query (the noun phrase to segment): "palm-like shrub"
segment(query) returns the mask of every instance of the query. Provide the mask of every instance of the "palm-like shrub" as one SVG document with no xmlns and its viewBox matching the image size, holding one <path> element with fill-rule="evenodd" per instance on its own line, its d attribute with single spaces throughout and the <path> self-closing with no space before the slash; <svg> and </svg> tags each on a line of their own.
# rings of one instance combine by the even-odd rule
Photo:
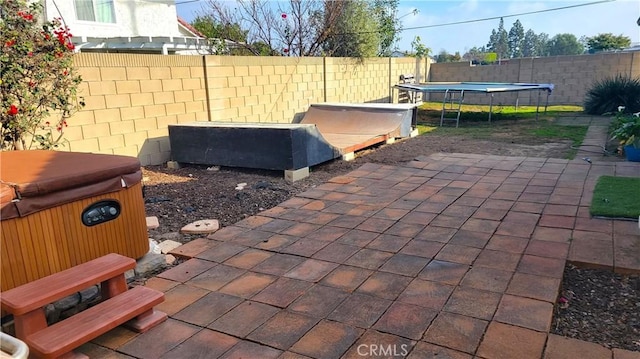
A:
<svg viewBox="0 0 640 359">
<path fill-rule="evenodd" d="M 615 113 L 619 106 L 624 106 L 624 113 L 632 113 L 640 111 L 640 78 L 632 78 L 627 75 L 619 74 L 613 77 L 608 77 L 594 83 L 587 93 L 584 104 L 584 109 L 587 114 L 600 115 L 607 113 Z"/>
</svg>

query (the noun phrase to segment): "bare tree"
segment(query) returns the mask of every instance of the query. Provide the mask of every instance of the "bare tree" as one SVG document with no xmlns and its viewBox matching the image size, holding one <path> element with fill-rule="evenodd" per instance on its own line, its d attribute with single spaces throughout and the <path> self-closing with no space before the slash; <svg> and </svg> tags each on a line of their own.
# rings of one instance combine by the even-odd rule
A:
<svg viewBox="0 0 640 359">
<path fill-rule="evenodd" d="M 203 15 L 212 17 L 216 22 L 225 25 L 237 24 L 243 29 L 247 31 L 247 40 L 244 46 L 255 55 L 273 55 L 277 54 L 303 56 L 316 56 L 322 54 L 322 45 L 330 35 L 342 13 L 345 4 L 341 1 L 323 0 L 291 0 L 287 3 L 279 2 L 275 8 L 273 2 L 266 0 L 238 0 L 234 2 L 215 0 L 208 0 L 203 9 Z"/>
</svg>

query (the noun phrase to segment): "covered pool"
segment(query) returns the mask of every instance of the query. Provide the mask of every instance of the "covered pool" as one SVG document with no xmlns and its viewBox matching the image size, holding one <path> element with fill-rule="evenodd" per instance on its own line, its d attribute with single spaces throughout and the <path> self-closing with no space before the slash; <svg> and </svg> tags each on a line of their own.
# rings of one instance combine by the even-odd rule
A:
<svg viewBox="0 0 640 359">
<path fill-rule="evenodd" d="M 538 91 L 536 117 L 537 120 L 540 106 L 540 98 L 541 92 L 546 92 L 545 113 L 547 108 L 549 96 L 553 90 L 554 84 L 522 83 L 502 83 L 480 82 L 427 82 L 429 83 L 411 84 L 399 84 L 394 86 L 397 90 L 409 92 L 409 98 L 413 103 L 418 99 L 418 94 L 422 94 L 439 92 L 444 94 L 440 125 L 445 121 L 450 119 L 445 119 L 445 106 L 448 101 L 452 103 L 456 100 L 458 101 L 457 117 L 454 119 L 458 128 L 459 123 L 461 106 L 464 100 L 464 96 L 465 92 L 485 93 L 490 95 L 489 112 L 489 116 L 488 120 L 490 123 L 493 104 L 493 97 L 494 93 L 506 92 L 529 91 Z"/>
</svg>

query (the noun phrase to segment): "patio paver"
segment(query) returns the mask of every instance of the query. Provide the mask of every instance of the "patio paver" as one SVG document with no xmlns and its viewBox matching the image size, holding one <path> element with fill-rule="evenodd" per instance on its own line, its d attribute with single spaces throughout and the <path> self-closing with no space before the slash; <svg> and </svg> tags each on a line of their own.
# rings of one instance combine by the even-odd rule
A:
<svg viewBox="0 0 640 359">
<path fill-rule="evenodd" d="M 611 350 L 595 344 L 548 334 L 553 308 L 567 261 L 608 268 L 625 273 L 640 273 L 640 256 L 632 251 L 640 246 L 640 233 L 636 223 L 589 218 L 590 192 L 597 176 L 606 172 L 640 176 L 640 165 L 621 162 L 570 160 L 461 154 L 435 154 L 398 166 L 367 164 L 346 175 L 335 178 L 266 211 L 173 250 L 187 261 L 149 280 L 146 284 L 166 292 L 166 301 L 157 308 L 170 314 L 170 320 L 144 334 L 113 331 L 80 349 L 92 353 L 117 353 L 139 358 L 153 357 L 288 358 L 356 358 L 382 348 L 411 358 L 440 357 L 463 358 L 558 358 L 573 357 L 621 359 L 637 358 L 637 352 Z"/>
</svg>

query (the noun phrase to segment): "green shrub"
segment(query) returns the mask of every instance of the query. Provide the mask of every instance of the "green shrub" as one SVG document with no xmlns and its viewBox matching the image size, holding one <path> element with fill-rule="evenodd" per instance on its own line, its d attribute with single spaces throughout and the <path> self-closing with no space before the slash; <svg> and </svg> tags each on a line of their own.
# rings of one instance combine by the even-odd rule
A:
<svg viewBox="0 0 640 359">
<path fill-rule="evenodd" d="M 585 112 L 589 114 L 598 115 L 617 112 L 619 106 L 624 106 L 624 113 L 632 113 L 640 111 L 640 78 L 632 78 L 627 75 L 619 74 L 613 77 L 608 77 L 600 81 L 596 81 L 588 91 L 585 98 L 584 107 Z"/>
</svg>

